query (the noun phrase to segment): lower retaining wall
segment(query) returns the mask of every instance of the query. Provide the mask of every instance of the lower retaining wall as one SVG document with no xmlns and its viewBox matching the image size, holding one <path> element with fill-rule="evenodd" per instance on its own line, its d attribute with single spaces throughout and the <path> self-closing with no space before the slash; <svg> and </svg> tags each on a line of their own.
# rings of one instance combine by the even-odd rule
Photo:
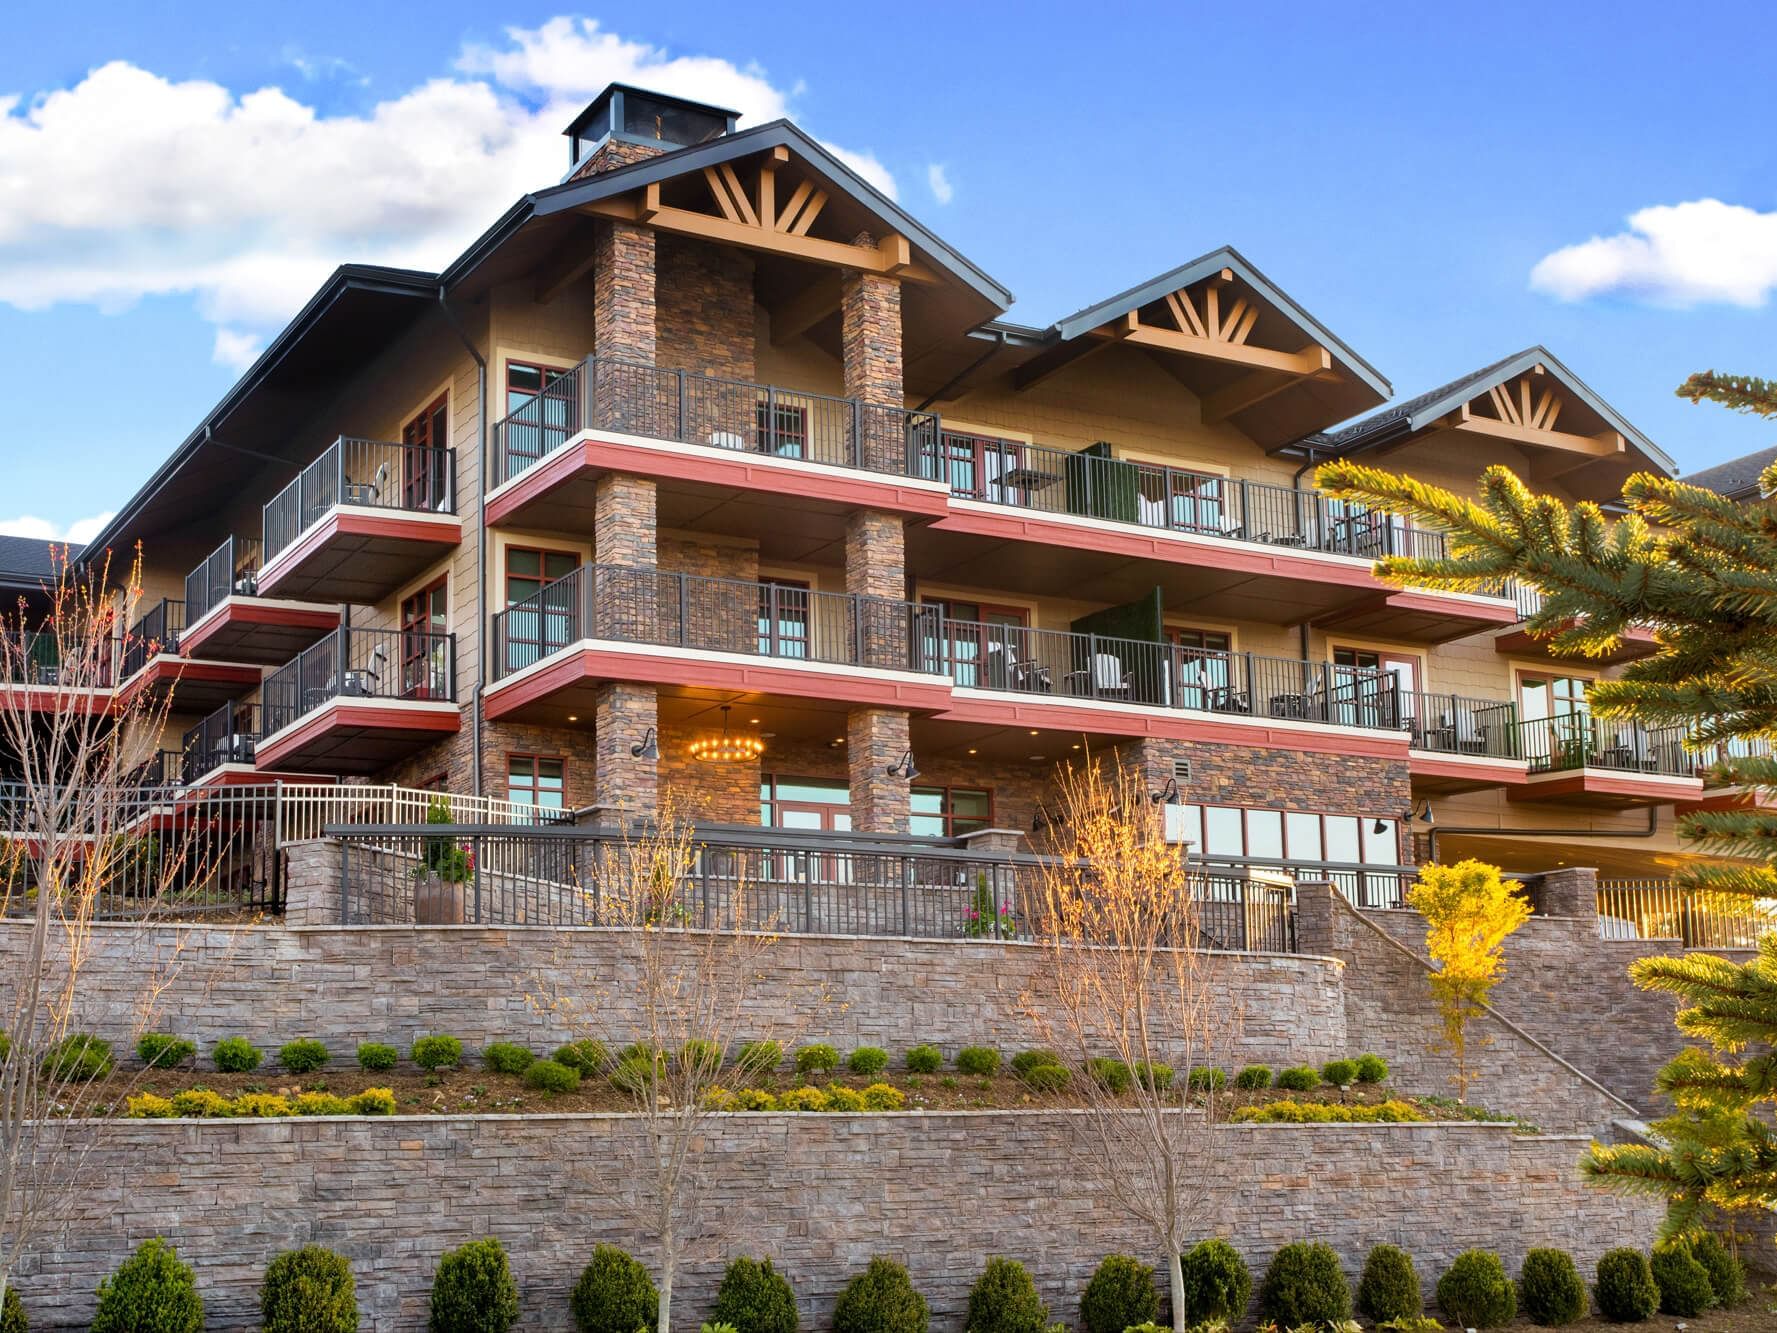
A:
<svg viewBox="0 0 1777 1333">
<path fill-rule="evenodd" d="M 620 1243 L 651 1265 L 653 1255 L 623 1194 L 639 1143 L 634 1117 L 610 1115 L 227 1122 L 116 1122 L 104 1128 L 66 1240 L 28 1258 L 16 1276 L 34 1328 L 84 1327 L 92 1315 L 94 1286 L 144 1238 L 165 1234 L 196 1269 L 212 1330 L 257 1327 L 257 1283 L 272 1253 L 311 1242 L 336 1248 L 352 1259 L 366 1330 L 423 1329 L 430 1277 L 442 1250 L 480 1235 L 498 1235 L 513 1259 L 527 1329 L 567 1330 L 569 1289 L 596 1242 Z M 702 1220 L 713 1241 L 679 1276 L 674 1324 L 692 1328 L 707 1315 L 723 1262 L 737 1254 L 770 1255 L 794 1284 L 807 1326 L 826 1329 L 838 1289 L 876 1253 L 905 1261 L 940 1330 L 959 1329 L 968 1289 L 988 1255 L 1007 1254 L 1029 1265 L 1055 1318 L 1075 1324 L 1084 1281 L 1104 1253 L 1126 1250 L 1159 1262 L 1152 1243 L 1092 1184 L 1077 1155 L 1079 1116 L 1048 1111 L 874 1115 L 743 1115 L 712 1119 Z M 1497 1247 L 1514 1273 L 1530 1246 L 1566 1247 L 1586 1272 L 1607 1247 L 1651 1244 L 1661 1206 L 1586 1188 L 1576 1175 L 1581 1137 L 1518 1137 L 1503 1125 L 1243 1126 L 1222 1128 L 1199 1232 L 1228 1235 L 1258 1271 L 1280 1244 L 1311 1237 L 1334 1245 L 1354 1283 L 1369 1246 L 1386 1240 L 1412 1252 L 1427 1287 L 1462 1248 Z"/>
</svg>

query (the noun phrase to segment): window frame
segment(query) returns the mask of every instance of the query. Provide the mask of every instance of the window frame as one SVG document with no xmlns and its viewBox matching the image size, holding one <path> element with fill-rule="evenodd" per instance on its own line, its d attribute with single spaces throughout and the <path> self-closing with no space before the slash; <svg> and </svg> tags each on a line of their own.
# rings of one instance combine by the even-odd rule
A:
<svg viewBox="0 0 1777 1333">
<path fill-rule="evenodd" d="M 506 799 L 513 804 L 522 804 L 534 809 L 566 811 L 567 771 L 567 758 L 559 753 L 524 751 L 507 751 L 506 756 Z M 535 798 L 543 793 L 541 764 L 552 763 L 558 766 L 559 785 L 555 793 L 561 804 L 551 806 Z M 527 760 L 530 765 L 530 782 L 523 787 L 515 786 L 513 779 L 514 763 Z M 527 789 L 533 799 L 523 801 L 516 793 Z"/>
<path fill-rule="evenodd" d="M 996 792 L 994 787 L 949 783 L 916 783 L 909 787 L 909 832 L 915 818 L 936 818 L 942 821 L 942 832 L 934 836 L 949 839 L 961 836 L 955 829 L 957 815 L 954 806 L 954 794 L 958 792 L 986 796 L 986 812 L 978 826 L 969 828 L 964 832 L 974 832 L 995 827 Z M 912 798 L 916 792 L 939 792 L 940 809 L 937 815 L 917 813 L 912 810 Z M 969 816 L 971 822 L 977 817 Z"/>
</svg>

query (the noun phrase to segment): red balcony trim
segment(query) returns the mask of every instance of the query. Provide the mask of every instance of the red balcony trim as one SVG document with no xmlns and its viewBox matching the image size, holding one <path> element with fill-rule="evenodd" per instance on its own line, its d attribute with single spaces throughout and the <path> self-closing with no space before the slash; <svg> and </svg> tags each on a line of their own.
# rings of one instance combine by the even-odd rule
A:
<svg viewBox="0 0 1777 1333">
<path fill-rule="evenodd" d="M 144 690 L 165 683 L 176 684 L 182 681 L 197 681 L 238 687 L 244 690 L 258 686 L 263 678 L 260 667 L 213 661 L 195 661 L 181 655 L 157 654 L 117 689 L 117 703 L 121 708 Z"/>
<path fill-rule="evenodd" d="M 1513 603 L 1503 598 L 1476 599 L 1473 595 L 1454 595 L 1426 589 L 1401 589 L 1389 593 L 1385 600 L 1388 607 L 1400 610 L 1459 616 L 1488 624 L 1504 626 L 1516 623 L 1520 617 Z"/>
<path fill-rule="evenodd" d="M 1575 796 L 1615 796 L 1660 803 L 1668 802 L 1683 803 L 1700 796 L 1704 788 L 1701 779 L 1669 775 L 1629 774 L 1597 769 L 1586 769 L 1536 776 L 1508 793 L 1509 799 L 1521 801 L 1557 800 Z"/>
<path fill-rule="evenodd" d="M 395 510 L 373 510 L 337 505 L 263 567 L 256 582 L 261 593 L 270 593 L 276 584 L 324 546 L 341 536 L 394 539 L 454 546 L 461 542 L 461 520 L 457 515 Z"/>
<path fill-rule="evenodd" d="M 342 728 L 451 734 L 460 730 L 460 710 L 452 703 L 447 710 L 435 704 L 419 707 L 397 701 L 369 702 L 341 698 L 331 700 L 271 737 L 262 739 L 257 748 L 255 763 L 261 774 L 327 732 Z"/>
<path fill-rule="evenodd" d="M 46 685 L 0 685 L 0 690 L 10 694 L 22 691 L 29 710 L 37 712 L 62 712 L 71 711 L 90 714 L 114 711 L 116 694 L 113 688 L 79 689 Z"/>
<path fill-rule="evenodd" d="M 1637 626 L 1630 626 L 1621 634 L 1618 647 L 1607 656 L 1596 658 L 1572 658 L 1593 665 L 1613 665 L 1654 655 L 1659 649 L 1652 630 Z M 1554 657 L 1548 636 L 1534 636 L 1523 628 L 1497 635 L 1494 641 L 1495 651 L 1503 655 L 1545 657 Z M 1569 628 L 1576 622 L 1571 617 L 1560 624 L 1555 633 Z M 1514 623 L 1522 618 L 1514 615 Z"/>
<path fill-rule="evenodd" d="M 196 651 L 218 630 L 225 626 L 256 626 L 324 631 L 336 628 L 339 622 L 338 610 L 308 604 L 231 595 L 213 607 L 181 636 L 182 649 Z"/>
<path fill-rule="evenodd" d="M 1459 756 L 1415 750 L 1409 754 L 1410 774 L 1415 777 L 1455 779 L 1465 781 L 1490 779 L 1502 785 L 1523 784 L 1529 781 L 1528 766 L 1525 761 L 1491 756 Z"/>
</svg>

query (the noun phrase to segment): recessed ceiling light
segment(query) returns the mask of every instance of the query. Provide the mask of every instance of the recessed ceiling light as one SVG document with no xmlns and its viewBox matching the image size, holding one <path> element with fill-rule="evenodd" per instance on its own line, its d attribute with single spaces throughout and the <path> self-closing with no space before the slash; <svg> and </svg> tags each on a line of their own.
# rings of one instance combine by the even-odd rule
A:
<svg viewBox="0 0 1777 1333">
<path fill-rule="evenodd" d="M 568 715 L 567 720 L 570 722 L 577 722 L 579 719 L 577 715 Z"/>
<path fill-rule="evenodd" d="M 978 753 L 977 749 L 973 748 L 967 750 L 967 754 L 974 755 Z"/>
<path fill-rule="evenodd" d="M 1039 730 L 1033 729 L 1028 732 L 1032 736 L 1036 736 L 1040 734 Z"/>
<path fill-rule="evenodd" d="M 1041 762 L 1046 757 L 1040 754 L 1030 755 L 1029 759 L 1034 762 Z"/>
<path fill-rule="evenodd" d="M 749 720 L 751 725 L 758 725 L 762 719 L 756 717 Z"/>
<path fill-rule="evenodd" d="M 1082 747 L 1076 743 L 1071 746 L 1072 749 L 1077 751 Z"/>
</svg>

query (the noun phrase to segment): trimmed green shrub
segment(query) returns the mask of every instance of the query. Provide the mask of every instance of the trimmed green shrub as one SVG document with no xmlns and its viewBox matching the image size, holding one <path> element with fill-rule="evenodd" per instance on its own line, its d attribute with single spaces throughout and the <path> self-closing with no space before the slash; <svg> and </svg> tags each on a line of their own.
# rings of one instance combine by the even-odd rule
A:
<svg viewBox="0 0 1777 1333">
<path fill-rule="evenodd" d="M 204 1322 L 203 1303 L 198 1293 L 192 1269 L 177 1258 L 176 1249 L 158 1236 L 140 1245 L 112 1276 L 100 1282 L 97 1292 L 97 1309 L 91 1325 L 92 1333 L 202 1333 Z"/>
<path fill-rule="evenodd" d="M 996 1256 L 989 1258 L 969 1295 L 964 1326 L 968 1333 L 1045 1333 L 1049 1325 L 1048 1310 L 1025 1266 L 1016 1260 Z"/>
<path fill-rule="evenodd" d="M 825 1109 L 834 1112 L 861 1112 L 867 1109 L 863 1093 L 840 1084 L 832 1083 L 826 1089 L 827 1103 Z"/>
<path fill-rule="evenodd" d="M 1357 1082 L 1368 1084 L 1375 1084 L 1385 1082 L 1389 1075 L 1389 1066 L 1383 1058 L 1372 1053 L 1365 1053 L 1355 1059 Z"/>
<path fill-rule="evenodd" d="M 793 1290 L 788 1280 L 775 1270 L 770 1259 L 758 1260 L 743 1256 L 732 1260 L 725 1270 L 710 1317 L 711 1324 L 731 1326 L 737 1333 L 797 1333 L 799 1318 Z"/>
<path fill-rule="evenodd" d="M 364 1042 L 357 1047 L 356 1057 L 361 1069 L 367 1072 L 383 1072 L 393 1069 L 399 1061 L 399 1052 L 394 1046 L 382 1043 Z"/>
<path fill-rule="evenodd" d="M 850 1280 L 836 1302 L 833 1318 L 833 1333 L 926 1333 L 928 1322 L 927 1302 L 914 1288 L 904 1267 L 890 1259 L 878 1257 L 871 1260 L 865 1271 Z"/>
<path fill-rule="evenodd" d="M 611 1067 L 608 1077 L 613 1086 L 632 1095 L 645 1095 L 651 1088 L 658 1089 L 666 1071 L 660 1062 L 651 1063 L 645 1055 L 621 1058 Z"/>
<path fill-rule="evenodd" d="M 734 1063 L 737 1070 L 743 1075 L 757 1077 L 773 1072 L 782 1063 L 783 1051 L 782 1044 L 774 1040 L 757 1040 L 744 1043 L 739 1047 Z"/>
<path fill-rule="evenodd" d="M 347 1103 L 351 1114 L 363 1116 L 387 1116 L 395 1114 L 397 1107 L 396 1099 L 391 1089 L 384 1088 L 368 1088 L 348 1098 Z"/>
<path fill-rule="evenodd" d="M 551 1057 L 557 1063 L 574 1070 L 584 1077 L 594 1076 L 604 1068 L 609 1059 L 608 1050 L 602 1042 L 594 1038 L 585 1038 L 565 1043 L 557 1047 Z"/>
<path fill-rule="evenodd" d="M 920 1044 L 908 1049 L 905 1056 L 906 1065 L 909 1071 L 915 1073 L 928 1074 L 937 1072 L 941 1069 L 943 1062 L 942 1052 L 936 1045 Z"/>
<path fill-rule="evenodd" d="M 1132 1070 L 1126 1062 L 1106 1057 L 1097 1057 L 1088 1061 L 1088 1071 L 1095 1082 L 1111 1093 L 1119 1095 L 1131 1088 Z"/>
<path fill-rule="evenodd" d="M 348 1259 L 322 1246 L 309 1246 L 275 1256 L 267 1267 L 261 1287 L 262 1333 L 356 1333 L 359 1324 L 354 1279 Z"/>
<path fill-rule="evenodd" d="M 1356 1061 L 1349 1059 L 1335 1059 L 1323 1065 L 1320 1072 L 1322 1080 L 1329 1085 L 1344 1087 L 1350 1086 L 1357 1080 L 1358 1068 Z"/>
<path fill-rule="evenodd" d="M 1606 1252 L 1597 1262 L 1594 1295 L 1600 1313 L 1613 1322 L 1643 1322 L 1658 1309 L 1660 1295 L 1648 1259 L 1636 1249 L 1621 1247 Z"/>
<path fill-rule="evenodd" d="M 1271 1087 L 1273 1072 L 1269 1067 L 1261 1065 L 1250 1065 L 1241 1069 L 1235 1076 L 1234 1084 L 1237 1089 L 1246 1090 L 1263 1090 Z"/>
<path fill-rule="evenodd" d="M 1321 1081 L 1320 1076 L 1313 1068 L 1306 1066 L 1296 1066 L 1282 1070 L 1276 1075 L 1275 1084 L 1277 1088 L 1288 1091 L 1310 1091 L 1318 1087 Z"/>
<path fill-rule="evenodd" d="M 896 1111 L 904 1109 L 906 1098 L 903 1092 L 889 1084 L 878 1082 L 867 1086 L 861 1093 L 864 1109 L 871 1111 Z"/>
<path fill-rule="evenodd" d="M 1717 1303 L 1707 1271 L 1694 1257 L 1688 1244 L 1682 1241 L 1674 1241 L 1656 1247 L 1651 1258 L 1651 1271 L 1658 1290 L 1660 1312 L 1680 1318 L 1695 1317 Z"/>
<path fill-rule="evenodd" d="M 1423 1300 L 1420 1280 L 1410 1256 L 1401 1248 L 1388 1244 L 1378 1244 L 1369 1252 L 1356 1294 L 1356 1310 L 1378 1322 L 1417 1316 L 1423 1314 Z"/>
<path fill-rule="evenodd" d="M 1473 1249 L 1460 1253 L 1437 1283 L 1436 1293 L 1439 1306 L 1446 1315 L 1468 1328 L 1487 1328 L 1509 1323 L 1516 1315 L 1516 1290 L 1498 1254 L 1489 1250 Z"/>
<path fill-rule="evenodd" d="M 1031 1090 L 1039 1092 L 1057 1092 L 1067 1087 L 1071 1081 L 1071 1072 L 1060 1064 L 1035 1065 L 1021 1075 L 1021 1079 Z"/>
<path fill-rule="evenodd" d="M 345 1098 L 328 1092 L 302 1092 L 292 1099 L 290 1105 L 293 1113 L 300 1116 L 344 1116 L 352 1113 L 350 1102 Z"/>
<path fill-rule="evenodd" d="M 1246 1263 L 1232 1245 L 1222 1238 L 1211 1238 L 1198 1243 L 1180 1258 L 1187 1317 L 1193 1323 L 1209 1320 L 1239 1321 L 1244 1315 L 1251 1297 L 1251 1275 Z"/>
<path fill-rule="evenodd" d="M 1522 1266 L 1518 1286 L 1523 1312 L 1532 1323 L 1544 1326 L 1559 1326 L 1574 1322 L 1586 1314 L 1588 1302 L 1585 1286 L 1571 1258 L 1565 1251 L 1549 1248 L 1537 1248 L 1527 1252 Z"/>
<path fill-rule="evenodd" d="M 1152 1268 L 1132 1256 L 1113 1254 L 1102 1259 L 1081 1295 L 1080 1322 L 1083 1333 L 1121 1333 L 1131 1326 L 1151 1322 L 1158 1317 L 1160 1301 Z"/>
<path fill-rule="evenodd" d="M 1715 1233 L 1703 1232 L 1691 1241 L 1692 1256 L 1701 1264 L 1709 1275 L 1717 1306 L 1730 1307 L 1744 1299 L 1746 1292 L 1745 1267 Z"/>
<path fill-rule="evenodd" d="M 15 1286 L 9 1283 L 5 1290 L 4 1296 L 0 1298 L 0 1333 L 28 1333 L 28 1321 L 23 1308 L 22 1301 Z M 0 1053 L 0 1060 L 5 1057 Z"/>
<path fill-rule="evenodd" d="M 958 1071 L 966 1075 L 984 1077 L 991 1077 L 998 1072 L 1002 1058 L 996 1048 L 974 1046 L 964 1048 L 958 1051 L 955 1062 Z"/>
<path fill-rule="evenodd" d="M 504 1333 L 517 1321 L 520 1300 L 505 1251 L 496 1237 L 473 1241 L 443 1253 L 437 1267 L 430 1295 L 429 1333 Z"/>
<path fill-rule="evenodd" d="M 1351 1293 L 1335 1252 L 1325 1243 L 1296 1242 L 1283 1246 L 1270 1260 L 1261 1288 L 1259 1302 L 1261 1316 L 1289 1328 L 1306 1323 L 1319 1323 L 1349 1318 L 1351 1306 Z"/>
<path fill-rule="evenodd" d="M 829 1109 L 829 1097 L 825 1092 L 811 1085 L 786 1091 L 777 1097 L 777 1109 L 785 1111 L 796 1111 L 819 1112 Z"/>
<path fill-rule="evenodd" d="M 279 1062 L 292 1074 L 304 1074 L 323 1068 L 329 1061 L 331 1055 L 323 1042 L 313 1039 L 299 1039 L 290 1042 L 281 1047 L 278 1054 Z"/>
<path fill-rule="evenodd" d="M 674 1057 L 677 1068 L 692 1071 L 697 1078 L 712 1078 L 721 1069 L 724 1062 L 724 1052 L 719 1044 L 706 1039 L 692 1038 L 685 1041 Z"/>
<path fill-rule="evenodd" d="M 263 1059 L 263 1052 L 243 1037 L 233 1036 L 219 1041 L 212 1050 L 212 1058 L 218 1072 L 235 1073 L 250 1072 L 258 1068 Z"/>
<path fill-rule="evenodd" d="M 1223 1090 L 1227 1083 L 1227 1075 L 1223 1069 L 1211 1067 L 1192 1068 L 1188 1073 L 1187 1078 L 1189 1090 L 1198 1092 Z"/>
<path fill-rule="evenodd" d="M 1012 1073 L 1021 1078 L 1031 1069 L 1044 1066 L 1054 1066 L 1063 1064 L 1060 1057 L 1055 1051 L 1044 1049 L 1030 1049 L 1016 1053 L 1008 1063 Z"/>
<path fill-rule="evenodd" d="M 495 1042 L 487 1046 L 483 1052 L 483 1064 L 493 1072 L 511 1075 L 521 1075 L 537 1058 L 535 1053 L 524 1045 L 506 1042 Z"/>
<path fill-rule="evenodd" d="M 636 1333 L 657 1328 L 658 1293 L 644 1266 L 621 1248 L 602 1244 L 596 1247 L 571 1294 L 571 1309 L 578 1333 Z"/>
<path fill-rule="evenodd" d="M 460 1066 L 462 1058 L 462 1042 L 454 1036 L 439 1034 L 419 1038 L 412 1044 L 411 1057 L 416 1065 L 430 1072 L 440 1069 Z"/>
<path fill-rule="evenodd" d="M 144 1065 L 150 1068 L 168 1069 L 176 1067 L 196 1055 L 196 1045 L 192 1042 L 161 1031 L 142 1034 L 136 1045 L 136 1054 Z"/>
<path fill-rule="evenodd" d="M 1161 1062 L 1134 1062 L 1131 1066 L 1133 1079 L 1141 1086 L 1153 1091 L 1166 1092 L 1174 1082 L 1175 1072 L 1172 1066 Z"/>
<path fill-rule="evenodd" d="M 879 1074 L 887 1068 L 888 1060 L 888 1053 L 883 1048 L 865 1046 L 854 1050 L 848 1058 L 847 1065 L 851 1072 L 867 1077 Z"/>
<path fill-rule="evenodd" d="M 798 1073 L 805 1075 L 820 1073 L 829 1073 L 839 1068 L 840 1060 L 838 1052 L 832 1045 L 825 1043 L 813 1043 L 799 1048 L 795 1054 L 795 1067 Z"/>
<path fill-rule="evenodd" d="M 524 1069 L 523 1078 L 526 1086 L 551 1094 L 569 1093 L 579 1090 L 582 1076 L 575 1070 L 552 1060 L 534 1060 Z"/>
<path fill-rule="evenodd" d="M 109 1075 L 114 1066 L 111 1044 L 93 1034 L 70 1033 L 51 1046 L 43 1057 L 42 1068 L 47 1077 L 64 1081 L 89 1081 Z"/>
</svg>

